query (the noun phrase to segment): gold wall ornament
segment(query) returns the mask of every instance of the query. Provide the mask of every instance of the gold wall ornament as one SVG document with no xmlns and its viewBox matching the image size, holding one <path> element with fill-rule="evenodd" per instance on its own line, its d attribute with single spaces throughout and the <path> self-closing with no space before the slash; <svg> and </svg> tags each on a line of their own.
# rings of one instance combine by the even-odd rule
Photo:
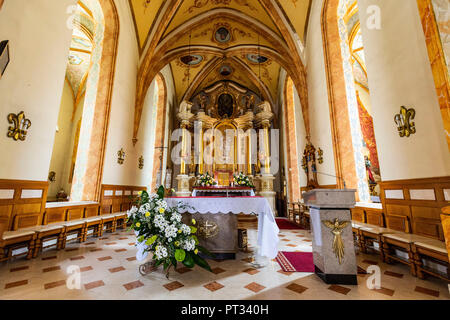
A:
<svg viewBox="0 0 450 320">
<path fill-rule="evenodd" d="M 123 164 L 125 159 L 125 155 L 126 155 L 122 147 L 121 150 L 119 150 L 117 154 L 118 154 L 118 160 L 117 160 L 120 165 L 122 165 Z"/>
<path fill-rule="evenodd" d="M 143 170 L 142 169 L 144 168 L 144 158 L 142 155 L 139 159 L 139 163 L 138 165 L 139 169 Z"/>
<path fill-rule="evenodd" d="M 26 137 L 27 133 L 27 131 L 30 127 L 31 126 L 31 122 L 30 120 L 25 118 L 25 114 L 22 110 L 19 114 L 14 114 L 12 113 L 7 116 L 8 122 L 13 125 L 8 128 L 8 131 L 7 136 L 12 138 L 16 141 L 19 140 L 24 141 Z"/>
<path fill-rule="evenodd" d="M 198 235 L 203 238 L 205 239 L 212 238 L 218 235 L 219 231 L 219 226 L 215 222 L 207 220 L 200 220 L 198 223 Z"/>
<path fill-rule="evenodd" d="M 349 221 L 345 221 L 339 222 L 337 217 L 334 222 L 330 221 L 322 221 L 325 226 L 329 228 L 334 235 L 333 243 L 332 247 L 335 254 L 339 261 L 339 264 L 342 264 L 342 261 L 345 254 L 345 250 L 344 245 L 342 238 L 342 233 L 345 227 L 350 223 Z"/>
<path fill-rule="evenodd" d="M 317 159 L 319 164 L 322 164 L 323 162 L 323 150 L 320 148 L 318 148 L 317 153 L 318 157 Z"/>
<path fill-rule="evenodd" d="M 408 137 L 412 134 L 416 133 L 415 124 L 412 120 L 414 119 L 416 113 L 414 109 L 413 108 L 407 109 L 406 107 L 402 106 L 401 105 L 400 113 L 394 116 L 394 120 L 397 126 L 400 138 L 401 137 Z"/>
<path fill-rule="evenodd" d="M 49 171 L 48 180 L 51 182 L 55 182 L 56 180 L 56 172 L 52 171 L 50 173 Z"/>
</svg>

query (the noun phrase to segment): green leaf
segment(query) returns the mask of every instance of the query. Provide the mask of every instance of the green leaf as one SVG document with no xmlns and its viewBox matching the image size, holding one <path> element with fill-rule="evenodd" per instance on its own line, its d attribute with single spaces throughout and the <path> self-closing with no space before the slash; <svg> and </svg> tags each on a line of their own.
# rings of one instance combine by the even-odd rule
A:
<svg viewBox="0 0 450 320">
<path fill-rule="evenodd" d="M 207 262 L 202 258 L 197 255 L 193 255 L 193 259 L 196 264 L 205 269 L 211 272 L 212 272 L 211 268 Z"/>
<path fill-rule="evenodd" d="M 194 260 L 193 260 L 192 256 L 189 252 L 185 254 L 187 255 L 186 256 L 183 262 L 182 262 L 185 266 L 189 268 L 193 268 L 195 264 Z"/>
<path fill-rule="evenodd" d="M 197 228 L 193 226 L 190 226 L 191 232 L 193 234 L 197 232 Z"/>
<path fill-rule="evenodd" d="M 161 185 L 158 189 L 157 194 L 161 200 L 162 198 L 163 200 L 164 196 L 165 190 L 163 186 Z"/>
<path fill-rule="evenodd" d="M 210 252 L 205 248 L 201 246 L 197 246 L 197 249 L 201 252 L 209 257 L 214 258 L 215 256 L 214 254 Z"/>
<path fill-rule="evenodd" d="M 176 259 L 172 257 L 171 260 L 172 264 L 176 270 L 177 264 L 177 260 Z"/>
<path fill-rule="evenodd" d="M 149 246 L 151 245 L 157 240 L 158 236 L 156 235 L 153 236 L 146 241 L 146 245 L 150 245 Z"/>
<path fill-rule="evenodd" d="M 196 235 L 192 235 L 192 237 L 191 235 L 192 239 L 194 239 L 196 245 L 200 244 L 199 243 L 199 241 Z"/>
<path fill-rule="evenodd" d="M 185 250 L 181 249 L 177 249 L 175 252 L 175 259 L 180 262 L 181 262 L 185 259 L 186 255 L 186 254 Z"/>
<path fill-rule="evenodd" d="M 144 236 L 141 236 L 138 238 L 138 242 L 140 242 L 144 241 Z"/>
</svg>

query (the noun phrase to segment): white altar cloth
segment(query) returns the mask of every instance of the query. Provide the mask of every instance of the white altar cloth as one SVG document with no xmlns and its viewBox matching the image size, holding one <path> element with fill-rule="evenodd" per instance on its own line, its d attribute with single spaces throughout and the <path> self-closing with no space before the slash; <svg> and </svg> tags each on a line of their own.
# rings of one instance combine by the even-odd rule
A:
<svg viewBox="0 0 450 320">
<path fill-rule="evenodd" d="M 209 213 L 214 214 L 220 213 L 225 214 L 229 213 L 238 214 L 242 213 L 247 214 L 254 214 L 258 215 L 258 228 L 257 255 L 273 259 L 278 255 L 279 229 L 276 223 L 274 215 L 270 205 L 267 199 L 263 197 L 177 197 L 165 199 L 169 207 L 174 206 L 179 202 L 183 203 L 193 208 L 186 209 L 183 213 L 188 212 L 192 214 L 196 213 L 205 214 Z"/>
</svg>

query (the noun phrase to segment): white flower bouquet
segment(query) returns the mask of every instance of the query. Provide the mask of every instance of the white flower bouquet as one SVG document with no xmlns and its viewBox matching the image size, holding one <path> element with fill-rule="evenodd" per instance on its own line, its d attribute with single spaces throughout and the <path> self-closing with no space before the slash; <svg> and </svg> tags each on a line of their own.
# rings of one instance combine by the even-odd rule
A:
<svg viewBox="0 0 450 320">
<path fill-rule="evenodd" d="M 198 255 L 199 251 L 207 255 L 211 255 L 207 250 L 200 246 L 196 235 L 197 229 L 195 226 L 196 220 L 192 219 L 192 227 L 182 223 L 182 216 L 179 212 L 187 206 L 179 203 L 176 207 L 168 207 L 167 203 L 164 199 L 164 188 L 161 186 L 158 190 L 157 194 L 150 195 L 145 191 L 140 192 L 136 205 L 131 208 L 128 212 L 128 219 L 132 224 L 130 228 L 136 232 L 138 245 L 143 246 L 145 251 L 153 254 L 153 265 L 155 269 L 162 264 L 167 274 L 172 266 L 176 268 L 179 261 L 188 268 L 192 268 L 196 265 L 211 271 L 209 264 L 203 258 Z"/>
<path fill-rule="evenodd" d="M 254 188 L 254 186 L 251 181 L 249 177 L 241 172 L 241 173 L 237 175 L 235 173 L 233 181 L 237 186 L 248 187 Z"/>
<path fill-rule="evenodd" d="M 210 186 L 217 185 L 217 183 L 209 173 L 208 172 L 205 174 L 203 174 L 198 177 L 196 185 L 199 186 Z"/>
</svg>

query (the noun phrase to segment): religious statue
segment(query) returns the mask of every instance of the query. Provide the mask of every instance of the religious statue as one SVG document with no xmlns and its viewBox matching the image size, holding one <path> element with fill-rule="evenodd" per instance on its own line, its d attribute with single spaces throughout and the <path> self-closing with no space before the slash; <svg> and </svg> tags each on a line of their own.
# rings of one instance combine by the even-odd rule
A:
<svg viewBox="0 0 450 320">
<path fill-rule="evenodd" d="M 261 108 L 263 112 L 270 113 L 272 112 L 271 107 L 269 102 L 265 101 L 260 105 L 260 109 Z"/>
<path fill-rule="evenodd" d="M 191 111 L 191 109 L 192 105 L 186 101 L 185 100 L 180 103 L 179 112 L 182 113 L 190 113 Z"/>
<path fill-rule="evenodd" d="M 246 95 L 245 98 L 245 107 L 247 112 L 253 110 L 255 101 L 254 101 L 255 99 L 254 95 Z"/>
<path fill-rule="evenodd" d="M 333 234 L 334 234 L 334 238 L 332 247 L 335 254 L 339 261 L 339 264 L 342 264 L 342 260 L 344 256 L 345 253 L 344 248 L 344 244 L 342 238 L 342 233 L 344 229 L 350 222 L 348 221 L 339 222 L 337 217 L 334 222 L 330 221 L 323 221 L 323 224 L 330 229 Z"/>
<path fill-rule="evenodd" d="M 200 96 L 200 111 L 203 112 L 206 110 L 207 106 L 207 101 L 206 96 L 207 95 L 203 94 L 201 95 Z"/>
<path fill-rule="evenodd" d="M 310 187 L 318 187 L 317 174 L 316 154 L 316 150 L 315 148 L 309 140 L 308 139 L 308 143 L 306 144 L 302 159 L 302 167 L 304 170 L 307 177 L 307 186 Z"/>
<path fill-rule="evenodd" d="M 364 156 L 366 170 L 368 178 L 370 184 L 375 184 L 376 182 L 373 175 L 371 168 L 372 167 L 370 159 L 369 160 L 368 156 Z"/>
</svg>

